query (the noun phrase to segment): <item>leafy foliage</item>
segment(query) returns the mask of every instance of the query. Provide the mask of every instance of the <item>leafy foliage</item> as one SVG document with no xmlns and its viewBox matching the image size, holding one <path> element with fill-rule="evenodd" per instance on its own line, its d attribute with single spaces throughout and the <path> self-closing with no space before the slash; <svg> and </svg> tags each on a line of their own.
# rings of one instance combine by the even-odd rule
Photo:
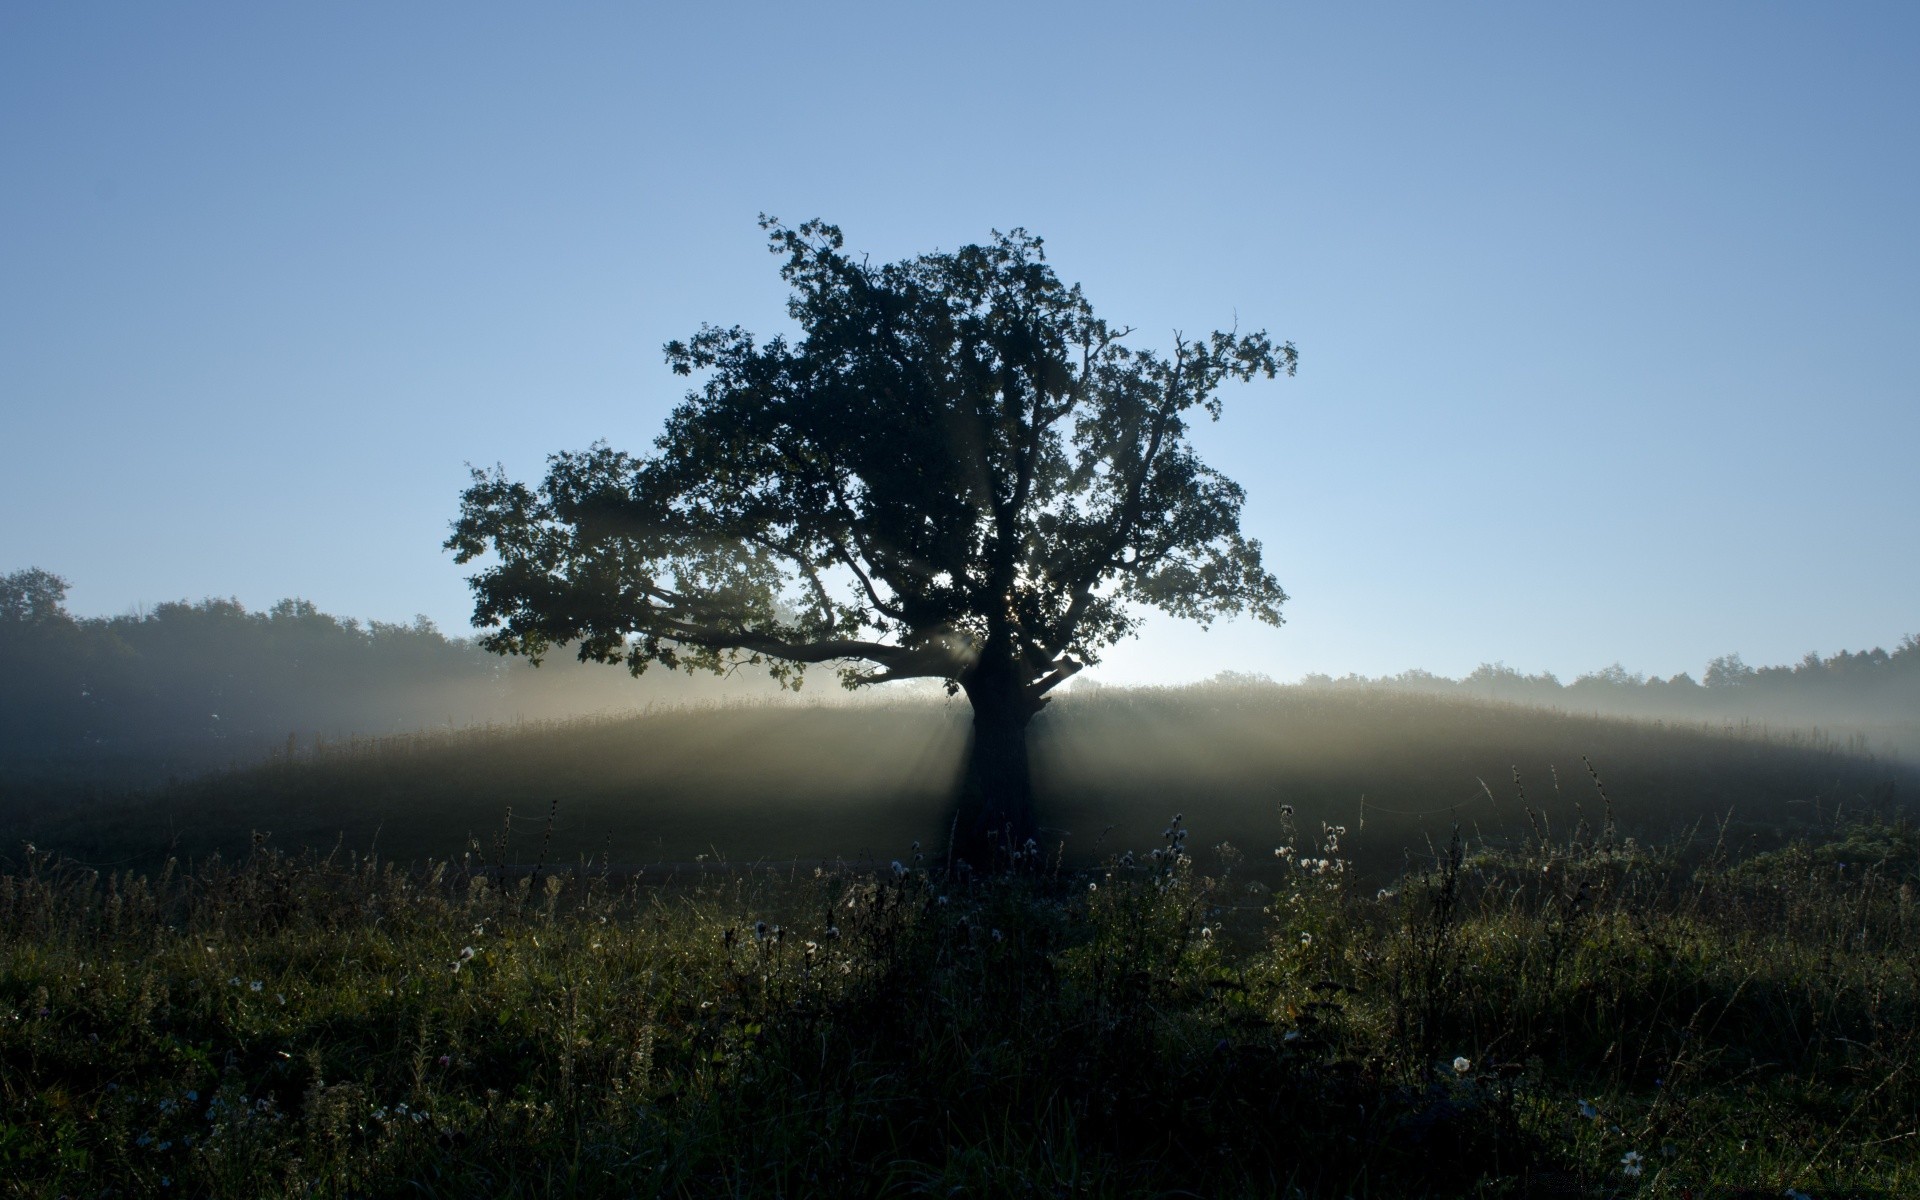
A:
<svg viewBox="0 0 1920 1200">
<path fill-rule="evenodd" d="M 488 647 L 536 657 L 575 640 L 582 658 L 713 671 L 751 662 L 796 685 L 805 664 L 834 663 L 847 687 L 921 676 L 970 687 L 979 675 L 1011 673 L 1025 705 L 1036 709 L 1048 691 L 1135 629 L 1137 604 L 1200 620 L 1243 611 L 1277 625 L 1285 596 L 1238 525 L 1244 491 L 1198 459 L 1185 435 L 1196 412 L 1218 418 L 1222 383 L 1294 372 L 1296 351 L 1259 333 L 1178 340 L 1167 356 L 1133 349 L 1047 266 L 1040 239 L 1018 230 L 983 244 L 879 266 L 846 254 L 840 230 L 816 220 L 792 229 L 763 218 L 802 336 L 759 342 L 743 329 L 710 327 L 665 349 L 674 372 L 705 379 L 673 413 L 652 457 L 637 458 L 603 445 L 553 456 L 539 489 L 478 470 L 447 545 L 461 562 L 495 556 L 472 580 Z"/>
</svg>

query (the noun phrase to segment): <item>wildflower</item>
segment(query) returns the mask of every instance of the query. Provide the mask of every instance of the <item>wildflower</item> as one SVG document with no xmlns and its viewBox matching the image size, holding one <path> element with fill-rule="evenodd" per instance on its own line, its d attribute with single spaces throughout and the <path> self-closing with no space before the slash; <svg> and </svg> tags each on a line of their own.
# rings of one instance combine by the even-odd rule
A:
<svg viewBox="0 0 1920 1200">
<path fill-rule="evenodd" d="M 921 848 L 921 844 L 917 839 L 911 843 L 910 849 L 915 852 L 919 852 Z"/>
<path fill-rule="evenodd" d="M 824 932 L 824 936 L 830 939 L 836 939 L 840 936 L 840 932 L 837 926 L 829 926 Z"/>
<path fill-rule="evenodd" d="M 1090 892 L 1094 892 L 1098 890 L 1098 886 L 1097 882 L 1090 882 L 1088 889 Z"/>
<path fill-rule="evenodd" d="M 1302 1036 L 1299 1030 L 1288 1030 L 1283 1035 L 1282 1039 L 1283 1043 L 1290 1043 L 1299 1039 Z"/>
<path fill-rule="evenodd" d="M 1004 940 L 1004 936 L 1001 930 L 994 928 L 991 931 L 991 935 L 994 941 L 998 942 Z"/>
<path fill-rule="evenodd" d="M 1294 815 L 1295 810 L 1293 804 L 1282 804 L 1280 807 L 1280 812 L 1283 817 L 1290 817 Z"/>
<path fill-rule="evenodd" d="M 1210 940 L 1214 937 L 1214 932 L 1212 928 L 1203 926 L 1200 931 L 1200 935 L 1203 940 Z"/>
<path fill-rule="evenodd" d="M 1300 944 L 1304 947 L 1310 946 L 1313 940 L 1311 932 L 1303 931 L 1300 936 Z"/>
<path fill-rule="evenodd" d="M 254 993 L 260 993 L 263 989 L 263 981 L 259 980 L 254 980 L 249 984 L 250 990 Z"/>
<path fill-rule="evenodd" d="M 439 1066 L 446 1068 L 451 1066 L 451 1055 L 443 1054 L 437 1060 Z"/>
<path fill-rule="evenodd" d="M 754 931 L 755 940 L 763 942 L 767 939 L 769 932 L 769 928 L 767 924 L 763 919 L 755 922 Z"/>
<path fill-rule="evenodd" d="M 892 860 L 891 867 L 893 873 L 896 878 L 903 878 L 907 873 L 907 868 L 898 860 Z"/>
<path fill-rule="evenodd" d="M 287 1002 L 284 993 L 276 993 L 275 996 L 276 1002 L 280 1005 L 284 1006 Z"/>
<path fill-rule="evenodd" d="M 1579 1114 L 1582 1118 L 1589 1120 L 1599 1120 L 1601 1115 L 1598 1109 L 1584 1098 L 1579 1100 L 1577 1106 Z"/>
<path fill-rule="evenodd" d="M 944 895 L 936 896 L 936 901 L 938 905 L 944 906 L 949 903 L 948 897 Z"/>
<path fill-rule="evenodd" d="M 1621 1157 L 1620 1162 L 1622 1173 L 1629 1178 L 1638 1178 L 1643 1172 L 1643 1156 L 1637 1151 L 1630 1150 Z"/>
<path fill-rule="evenodd" d="M 1452 1069 L 1458 1075 L 1466 1075 L 1471 1069 L 1471 1060 L 1464 1056 L 1457 1056 L 1452 1062 Z"/>
<path fill-rule="evenodd" d="M 459 958 L 461 962 L 467 962 L 473 959 L 477 952 L 473 946 L 469 945 L 464 947 L 460 953 Z"/>
<path fill-rule="evenodd" d="M 189 1090 L 184 1095 L 184 1099 L 190 1103 L 194 1103 L 198 1101 L 199 1095 L 197 1090 Z"/>
<path fill-rule="evenodd" d="M 238 976 L 230 977 L 229 985 L 236 988 L 242 986 L 242 981 Z"/>
<path fill-rule="evenodd" d="M 1787 1200 L 1814 1200 L 1811 1196 L 1796 1189 L 1788 1188 L 1784 1194 Z"/>
</svg>

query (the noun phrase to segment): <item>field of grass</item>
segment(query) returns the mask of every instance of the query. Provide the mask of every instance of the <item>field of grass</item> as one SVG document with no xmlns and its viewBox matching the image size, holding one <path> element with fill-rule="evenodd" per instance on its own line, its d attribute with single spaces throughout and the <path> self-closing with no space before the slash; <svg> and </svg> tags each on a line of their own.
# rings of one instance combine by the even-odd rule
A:
<svg viewBox="0 0 1920 1200">
<path fill-rule="evenodd" d="M 97 865 L 157 867 L 165 858 L 244 853 L 253 831 L 271 831 L 274 847 L 369 850 L 402 863 L 466 850 L 479 860 L 531 866 L 591 860 L 625 870 L 654 864 L 888 862 L 912 842 L 944 846 L 950 796 L 968 733 L 965 703 L 918 702 L 853 707 L 757 705 L 659 710 L 645 715 L 423 734 L 327 745 L 148 793 L 78 799 L 0 778 L 0 816 L 20 835 Z M 1386 691 L 1214 686 L 1068 695 L 1041 715 L 1031 733 L 1047 848 L 1079 867 L 1153 844 L 1168 812 L 1182 810 L 1215 841 L 1229 841 L 1250 854 L 1270 854 L 1280 805 L 1291 805 L 1301 821 L 1347 826 L 1346 855 L 1367 878 L 1389 881 L 1456 824 L 1494 846 L 1598 823 L 1608 802 L 1623 835 L 1665 843 L 1725 839 L 1752 850 L 1826 823 L 1836 810 L 1884 807 L 1920 789 L 1920 771 L 1898 762 L 1869 759 L 1812 733 L 1664 725 Z"/>
<path fill-rule="evenodd" d="M 1647 1196 L 1920 1196 L 1920 833 L 1904 816 L 1914 772 L 1807 733 L 1664 726 L 1386 692 L 1220 687 L 1070 696 L 1044 714 L 1033 736 L 1048 844 L 1002 878 L 948 876 L 938 853 L 967 713 L 960 705 L 677 709 L 637 717 L 444 733 L 318 747 L 154 792 L 75 799 L 15 788 L 5 820 L 32 845 L 0 854 L 0 1196 Z"/>
<path fill-rule="evenodd" d="M 712 875 L 668 889 L 580 869 L 513 876 L 470 864 L 252 853 L 149 876 L 95 872 L 34 850 L 0 876 L 0 1193 L 9 1196 L 1326 1196 L 1890 1197 L 1920 1195 L 1920 829 L 1864 820 L 1745 859 L 1626 846 L 1611 830 L 1500 849 L 1457 842 L 1389 890 L 1358 884 L 1335 829 L 1272 830 L 1291 867 L 1274 887 L 1252 882 L 1177 819 L 1152 850 L 1076 873 L 1051 864 L 1015 877 L 950 878 L 911 861 L 884 870 Z"/>
</svg>

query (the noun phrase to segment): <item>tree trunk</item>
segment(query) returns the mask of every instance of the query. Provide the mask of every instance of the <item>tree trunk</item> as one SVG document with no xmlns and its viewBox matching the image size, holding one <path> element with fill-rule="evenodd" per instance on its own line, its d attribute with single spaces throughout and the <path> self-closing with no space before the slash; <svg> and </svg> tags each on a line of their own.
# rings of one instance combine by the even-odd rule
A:
<svg viewBox="0 0 1920 1200">
<path fill-rule="evenodd" d="M 977 871 L 1002 870 L 1026 865 L 1026 843 L 1038 834 L 1027 747 L 1027 729 L 1035 710 L 1011 670 L 998 671 L 982 670 L 963 682 L 973 710 L 974 720 L 966 771 L 956 803 L 952 852 L 954 863 L 966 862 Z"/>
</svg>

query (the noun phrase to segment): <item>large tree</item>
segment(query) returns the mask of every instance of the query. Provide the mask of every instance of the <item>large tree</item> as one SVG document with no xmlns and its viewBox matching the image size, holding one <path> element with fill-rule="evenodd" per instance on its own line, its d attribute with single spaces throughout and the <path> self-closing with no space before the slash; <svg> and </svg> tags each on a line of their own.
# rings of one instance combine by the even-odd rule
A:
<svg viewBox="0 0 1920 1200">
<path fill-rule="evenodd" d="M 1135 630 L 1142 605 L 1200 621 L 1243 612 L 1277 626 L 1285 593 L 1262 565 L 1260 545 L 1240 532 L 1243 488 L 1200 461 L 1185 435 L 1197 412 L 1218 419 L 1222 382 L 1294 372 L 1296 351 L 1261 332 L 1175 339 L 1166 354 L 1134 349 L 1047 265 L 1040 239 L 1018 230 L 979 244 L 879 266 L 845 252 L 840 229 L 817 221 L 793 228 L 762 218 L 788 286 L 798 340 L 709 326 L 664 348 L 673 372 L 701 381 L 671 415 L 652 455 L 637 458 L 602 445 L 553 456 L 539 489 L 476 469 L 447 545 L 462 563 L 492 555 L 471 579 L 484 646 L 533 658 L 575 641 L 580 659 L 717 672 L 756 663 L 795 687 L 806 665 L 829 665 L 849 689 L 909 678 L 938 678 L 970 700 L 974 730 L 958 815 L 956 853 L 984 866 L 996 836 L 1020 846 L 1035 827 L 1025 734 L 1052 690 Z"/>
</svg>

